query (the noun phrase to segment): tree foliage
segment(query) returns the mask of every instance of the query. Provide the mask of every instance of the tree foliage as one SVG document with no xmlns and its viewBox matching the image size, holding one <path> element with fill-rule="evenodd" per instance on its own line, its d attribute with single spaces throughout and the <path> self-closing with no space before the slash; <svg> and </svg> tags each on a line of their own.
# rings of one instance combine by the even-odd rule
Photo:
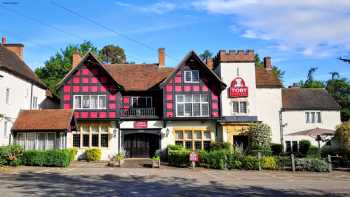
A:
<svg viewBox="0 0 350 197">
<path fill-rule="evenodd" d="M 338 148 L 341 150 L 348 152 L 350 151 L 350 121 L 347 121 L 338 126 L 335 134 L 335 138 L 337 142 Z"/>
<path fill-rule="evenodd" d="M 100 57 L 104 63 L 109 64 L 116 64 L 125 63 L 126 61 L 126 56 L 124 52 L 124 49 L 120 47 L 117 45 L 109 44 L 111 45 L 107 45 L 102 48 L 99 53 Z"/>
<path fill-rule="evenodd" d="M 214 53 L 210 52 L 207 48 L 203 53 L 199 54 L 199 56 L 203 61 L 209 58 L 212 58 L 213 54 Z"/>
<path fill-rule="evenodd" d="M 319 80 L 315 80 L 314 75 L 318 68 L 317 67 L 313 67 L 311 68 L 310 68 L 308 72 L 306 81 L 305 82 L 301 81 L 299 83 L 301 87 L 306 88 L 324 88 L 325 86 L 324 82 Z"/>
<path fill-rule="evenodd" d="M 248 148 L 250 151 L 259 150 L 265 150 L 270 149 L 271 137 L 272 133 L 271 132 L 271 128 L 267 125 L 263 123 L 256 123 L 248 128 L 247 132 L 248 140 Z"/>
</svg>

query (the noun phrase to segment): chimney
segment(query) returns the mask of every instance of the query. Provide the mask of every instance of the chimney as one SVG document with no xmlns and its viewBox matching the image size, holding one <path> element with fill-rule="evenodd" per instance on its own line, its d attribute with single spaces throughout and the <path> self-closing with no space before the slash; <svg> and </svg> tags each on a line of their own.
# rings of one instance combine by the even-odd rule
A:
<svg viewBox="0 0 350 197">
<path fill-rule="evenodd" d="M 73 52 L 72 59 L 72 68 L 76 67 L 80 62 L 81 61 L 81 57 L 79 52 Z"/>
<path fill-rule="evenodd" d="M 20 43 L 7 44 L 7 40 L 6 36 L 3 36 L 2 39 L 2 45 L 6 47 L 6 48 L 14 53 L 19 57 L 20 57 L 21 60 L 23 60 L 23 51 L 24 45 Z"/>
<path fill-rule="evenodd" d="M 265 57 L 264 58 L 264 66 L 267 71 L 272 71 L 271 57 L 267 57 L 269 56 Z"/>
<path fill-rule="evenodd" d="M 159 48 L 158 51 L 159 65 L 159 67 L 164 67 L 165 65 L 165 48 Z"/>
<path fill-rule="evenodd" d="M 211 70 L 212 70 L 214 66 L 214 62 L 212 58 L 206 58 L 205 60 L 205 64 L 206 63 L 208 68 Z"/>
</svg>

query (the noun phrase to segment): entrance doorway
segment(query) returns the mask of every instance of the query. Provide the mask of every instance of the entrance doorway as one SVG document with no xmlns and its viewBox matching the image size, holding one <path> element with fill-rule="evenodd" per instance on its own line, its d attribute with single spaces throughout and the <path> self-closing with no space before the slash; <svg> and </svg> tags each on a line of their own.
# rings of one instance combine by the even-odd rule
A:
<svg viewBox="0 0 350 197">
<path fill-rule="evenodd" d="M 156 134 L 146 133 L 134 133 L 130 134 L 125 134 L 124 137 L 124 148 L 126 153 L 126 157 L 129 158 L 148 158 L 153 157 L 155 153 L 160 147 L 160 136 Z"/>
<path fill-rule="evenodd" d="M 246 136 L 239 135 L 237 136 L 233 136 L 233 142 L 235 149 L 236 149 L 242 152 L 245 150 L 246 150 L 248 143 L 248 137 Z"/>
</svg>

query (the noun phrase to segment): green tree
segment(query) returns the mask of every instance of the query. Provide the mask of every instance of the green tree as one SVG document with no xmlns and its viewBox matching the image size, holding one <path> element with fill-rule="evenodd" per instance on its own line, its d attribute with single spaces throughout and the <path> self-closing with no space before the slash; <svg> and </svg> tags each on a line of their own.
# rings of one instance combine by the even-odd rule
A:
<svg viewBox="0 0 350 197">
<path fill-rule="evenodd" d="M 273 73 L 277 76 L 279 80 L 283 81 L 283 78 L 285 74 L 285 71 L 282 70 L 276 66 L 273 66 L 272 69 Z M 256 54 L 255 57 L 255 64 L 257 68 L 264 68 L 264 63 L 260 58 L 258 54 Z"/>
<path fill-rule="evenodd" d="M 338 148 L 342 151 L 341 152 L 345 151 L 346 152 L 350 152 L 350 121 L 347 121 L 338 126 L 335 135 L 335 140 L 336 138 Z"/>
<path fill-rule="evenodd" d="M 99 53 L 100 57 L 104 63 L 109 64 L 116 64 L 125 63 L 126 61 L 126 56 L 124 52 L 124 49 L 120 47 L 117 45 L 109 44 L 111 45 L 107 45 L 102 48 Z"/>
<path fill-rule="evenodd" d="M 55 88 L 57 83 L 67 74 L 72 67 L 72 56 L 74 52 L 78 52 L 82 55 L 84 55 L 89 51 L 95 54 L 98 54 L 98 50 L 90 41 L 86 41 L 82 43 L 77 45 L 70 44 L 64 49 L 62 49 L 53 56 L 51 56 L 49 60 L 46 61 L 44 66 L 39 68 L 35 69 L 35 72 L 40 79 L 46 84 L 53 93 L 57 95 Z"/>
<path fill-rule="evenodd" d="M 313 67 L 309 69 L 307 76 L 307 78 L 305 82 L 301 81 L 299 82 L 301 86 L 301 87 L 306 88 L 324 88 L 325 86 L 324 82 L 319 80 L 315 80 L 314 78 L 314 74 L 317 70 L 319 68 L 315 67 Z"/>
<path fill-rule="evenodd" d="M 204 52 L 199 55 L 199 56 L 203 61 L 209 58 L 212 58 L 213 54 L 214 53 L 211 53 L 207 48 Z"/>
<path fill-rule="evenodd" d="M 256 123 L 249 127 L 246 134 L 247 134 L 248 140 L 248 150 L 251 152 L 258 151 L 262 151 L 266 153 L 269 152 L 271 153 L 270 145 L 271 143 L 271 138 L 272 132 L 271 134 L 271 129 L 267 124 L 261 123 Z"/>
</svg>

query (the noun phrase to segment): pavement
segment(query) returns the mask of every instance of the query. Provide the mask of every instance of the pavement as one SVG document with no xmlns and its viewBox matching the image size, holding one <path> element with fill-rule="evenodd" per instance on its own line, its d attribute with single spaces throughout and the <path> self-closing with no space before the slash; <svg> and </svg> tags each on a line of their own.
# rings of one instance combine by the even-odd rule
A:
<svg viewBox="0 0 350 197">
<path fill-rule="evenodd" d="M 246 171 L 232 170 L 228 171 L 222 170 L 214 170 L 199 168 L 194 169 L 184 168 L 164 167 L 163 165 L 160 169 L 144 168 L 114 168 L 106 167 L 106 163 L 100 162 L 95 163 L 79 162 L 75 162 L 68 168 L 23 167 L 11 168 L 4 170 L 0 173 L 0 196 L 6 197 L 17 196 L 128 196 L 211 196 L 350 196 L 350 173 L 337 171 L 330 173 L 291 172 L 281 171 Z"/>
</svg>

